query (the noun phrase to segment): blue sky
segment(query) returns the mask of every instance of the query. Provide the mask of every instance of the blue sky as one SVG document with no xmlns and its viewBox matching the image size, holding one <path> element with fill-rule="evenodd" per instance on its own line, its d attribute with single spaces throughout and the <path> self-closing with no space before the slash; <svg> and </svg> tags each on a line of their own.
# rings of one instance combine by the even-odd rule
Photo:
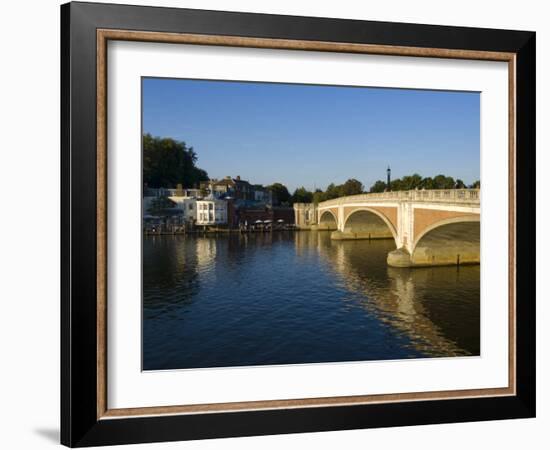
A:
<svg viewBox="0 0 550 450">
<path fill-rule="evenodd" d="M 470 183 L 480 178 L 480 93 L 287 84 L 144 78 L 143 83 L 143 132 L 154 135 L 182 140 L 194 148 L 198 156 L 198 166 L 206 170 L 210 177 L 237 176 L 258 184 L 284 183 L 291 191 L 300 186 L 325 189 L 330 182 L 339 184 L 350 178 L 359 179 L 367 190 L 377 179 L 385 179 L 387 165 L 391 166 L 393 179 L 416 172 L 424 176 L 434 176 L 441 173 Z"/>
</svg>

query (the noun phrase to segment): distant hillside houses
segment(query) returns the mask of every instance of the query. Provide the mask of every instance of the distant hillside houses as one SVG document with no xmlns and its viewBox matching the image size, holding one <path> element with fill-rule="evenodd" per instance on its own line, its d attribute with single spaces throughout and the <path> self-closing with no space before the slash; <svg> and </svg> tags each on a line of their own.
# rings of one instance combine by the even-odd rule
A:
<svg viewBox="0 0 550 450">
<path fill-rule="evenodd" d="M 194 227 L 221 226 L 232 228 L 241 228 L 250 226 L 251 218 L 257 223 L 261 222 L 269 223 L 275 220 L 280 223 L 293 224 L 293 208 L 278 206 L 276 197 L 271 191 L 262 185 L 252 184 L 238 176 L 234 178 L 228 176 L 221 179 L 211 179 L 200 183 L 198 188 L 184 188 L 179 183 L 176 188 L 149 188 L 145 186 L 143 192 L 143 216 L 145 228 L 162 226 L 168 229 L 185 227 L 190 230 Z"/>
<path fill-rule="evenodd" d="M 234 178 L 227 176 L 222 179 L 211 179 L 200 183 L 200 188 L 219 197 L 230 197 L 236 200 L 242 200 L 252 202 L 257 202 L 274 203 L 270 192 L 263 185 L 252 185 L 249 181 L 243 180 L 239 175 Z"/>
</svg>

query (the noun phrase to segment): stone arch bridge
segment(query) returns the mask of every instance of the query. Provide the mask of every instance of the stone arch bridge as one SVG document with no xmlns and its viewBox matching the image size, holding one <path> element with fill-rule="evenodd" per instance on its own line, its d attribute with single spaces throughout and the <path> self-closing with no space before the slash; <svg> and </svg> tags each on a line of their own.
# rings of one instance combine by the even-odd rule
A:
<svg viewBox="0 0 550 450">
<path fill-rule="evenodd" d="M 397 249 L 388 254 L 387 262 L 390 266 L 399 267 L 426 266 L 458 264 L 475 264 L 480 262 L 480 191 L 476 189 L 454 189 L 452 190 L 420 190 L 362 194 L 338 198 L 317 204 L 309 203 L 298 203 L 294 205 L 296 226 L 301 229 L 320 230 L 330 230 L 332 239 L 338 240 L 357 239 L 394 239 Z"/>
</svg>

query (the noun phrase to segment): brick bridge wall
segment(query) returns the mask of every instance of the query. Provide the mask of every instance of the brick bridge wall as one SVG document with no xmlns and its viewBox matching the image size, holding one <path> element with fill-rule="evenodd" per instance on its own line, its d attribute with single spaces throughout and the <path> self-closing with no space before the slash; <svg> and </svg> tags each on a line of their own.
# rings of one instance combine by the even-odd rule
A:
<svg viewBox="0 0 550 450">
<path fill-rule="evenodd" d="M 438 210 L 419 208 L 414 208 L 414 242 L 417 242 L 418 239 L 426 229 L 437 223 L 445 220 L 467 216 L 479 220 L 480 215 L 462 212 Z"/>
</svg>

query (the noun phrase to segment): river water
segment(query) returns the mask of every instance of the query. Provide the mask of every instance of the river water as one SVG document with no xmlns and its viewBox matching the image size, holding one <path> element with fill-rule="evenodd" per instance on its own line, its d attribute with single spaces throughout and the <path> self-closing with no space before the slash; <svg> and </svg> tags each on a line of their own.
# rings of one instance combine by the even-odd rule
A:
<svg viewBox="0 0 550 450">
<path fill-rule="evenodd" d="M 442 267 L 406 269 L 389 268 L 386 264 L 386 254 L 395 248 L 393 240 L 331 241 L 329 232 L 284 232 L 203 236 L 147 236 L 143 242 L 143 369 L 148 370 L 396 359 L 480 355 L 480 266 Z"/>
</svg>

